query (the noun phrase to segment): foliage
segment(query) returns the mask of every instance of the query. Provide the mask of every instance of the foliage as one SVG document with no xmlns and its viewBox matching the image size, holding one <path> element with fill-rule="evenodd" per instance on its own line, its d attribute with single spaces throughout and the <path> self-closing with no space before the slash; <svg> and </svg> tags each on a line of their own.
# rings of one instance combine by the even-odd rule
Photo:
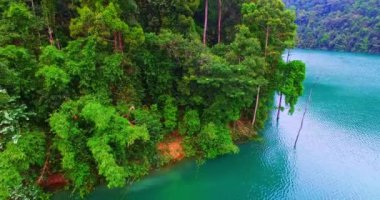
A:
<svg viewBox="0 0 380 200">
<path fill-rule="evenodd" d="M 9 96 L 5 90 L 0 90 L 1 101 L 0 102 L 0 151 L 4 150 L 5 146 L 8 142 L 12 142 L 17 145 L 18 140 L 21 136 L 22 132 L 22 129 L 25 124 L 25 122 L 29 120 L 29 117 L 35 113 L 27 112 L 27 107 L 23 104 L 21 105 L 16 103 L 16 98 Z"/>
<path fill-rule="evenodd" d="M 279 68 L 280 73 L 282 73 L 280 76 L 280 87 L 279 92 L 285 95 L 285 103 L 290 106 L 289 113 L 291 114 L 293 113 L 299 96 L 303 95 L 303 81 L 305 78 L 305 64 L 301 61 L 295 60 L 288 63 L 284 63 L 280 64 L 280 70 Z"/>
<path fill-rule="evenodd" d="M 3 47 L 6 45 L 10 45 L 23 46 L 30 50 L 37 51 L 38 45 L 38 39 L 36 36 L 36 32 L 38 32 L 40 28 L 40 25 L 35 18 L 35 17 L 29 9 L 26 4 L 18 1 L 12 1 L 1 14 L 2 15 L 0 29 L 0 46 Z"/>
<path fill-rule="evenodd" d="M 295 8 L 297 12 L 297 23 L 299 26 L 298 35 L 299 41 L 298 46 L 302 48 L 310 48 L 347 51 L 376 53 L 380 53 L 380 4 L 378 0 L 366 0 L 344 1 L 290 0 L 284 0 L 289 7 Z"/>
<path fill-rule="evenodd" d="M 195 110 L 190 110 L 186 112 L 183 118 L 183 120 L 181 124 L 183 126 L 179 127 L 181 128 L 181 133 L 184 134 L 186 133 L 186 135 L 194 135 L 194 134 L 199 132 L 200 131 L 201 123 L 199 115 L 197 111 Z"/>
<path fill-rule="evenodd" d="M 294 13 L 286 9 L 280 0 L 267 1 L 261 0 L 254 1 L 240 0 L 223 1 L 223 43 L 216 44 L 216 1 L 210 1 L 210 26 L 207 46 L 200 42 L 204 2 L 199 0 L 95 0 L 57 1 L 47 0 L 22 2 L 5 0 L 0 3 L 0 140 L 0 199 L 33 199 L 46 197 L 35 181 L 40 175 L 44 161 L 49 165 L 46 173 L 62 173 L 69 182 L 68 188 L 83 195 L 91 191 L 96 184 L 104 183 L 109 187 L 120 187 L 137 180 L 154 168 L 167 164 L 170 160 L 159 149 L 161 144 L 177 138 L 187 157 L 193 157 L 199 161 L 215 158 L 220 155 L 239 152 L 231 135 L 233 124 L 238 121 L 251 121 L 254 111 L 257 115 L 256 122 L 252 128 L 251 134 L 263 127 L 272 106 L 273 96 L 276 91 L 285 94 L 287 105 L 294 106 L 302 92 L 302 82 L 304 78 L 305 66 L 300 61 L 283 64 L 281 56 L 284 50 L 294 46 L 295 34 Z"/>
<path fill-rule="evenodd" d="M 26 183 L 23 181 L 25 176 L 28 176 L 28 169 L 32 166 L 40 166 L 44 163 L 45 149 L 45 137 L 43 133 L 39 132 L 23 132 L 17 143 L 12 142 L 8 142 L 6 146 L 5 150 L 0 152 L 0 196 L 3 200 L 16 191 L 20 186 L 25 187 L 30 183 Z"/>
<path fill-rule="evenodd" d="M 207 125 L 203 127 L 196 140 L 199 147 L 201 151 L 201 154 L 204 154 L 204 158 L 210 159 L 214 158 L 219 155 L 230 153 L 236 153 L 238 152 L 238 148 L 233 143 L 231 137 L 227 137 L 229 136 L 229 130 L 226 128 L 222 126 L 218 126 L 213 123 L 208 123 Z"/>
<path fill-rule="evenodd" d="M 62 168 L 66 171 L 68 176 L 73 182 L 75 188 L 80 189 L 83 193 L 83 186 L 88 186 L 93 185 L 91 176 L 96 175 L 90 170 L 95 162 L 98 169 L 97 173 L 105 177 L 109 187 L 119 187 L 125 185 L 125 179 L 136 175 L 134 171 L 127 171 L 124 167 L 119 164 L 122 162 L 128 147 L 133 145 L 136 140 L 140 140 L 145 141 L 149 139 L 149 135 L 145 126 L 132 126 L 128 120 L 117 114 L 114 108 L 102 104 L 102 102 L 91 96 L 86 96 L 76 101 L 70 101 L 63 104 L 59 111 L 53 114 L 50 119 L 50 125 L 55 134 L 56 145 L 62 156 Z"/>
</svg>

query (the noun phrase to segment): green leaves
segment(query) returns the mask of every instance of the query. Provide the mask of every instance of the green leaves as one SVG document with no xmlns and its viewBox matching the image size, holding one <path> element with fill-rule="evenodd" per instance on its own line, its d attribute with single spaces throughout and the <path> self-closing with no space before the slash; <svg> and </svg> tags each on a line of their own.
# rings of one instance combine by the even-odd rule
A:
<svg viewBox="0 0 380 200">
<path fill-rule="evenodd" d="M 195 110 L 190 110 L 186 112 L 183 118 L 183 122 L 181 124 L 181 132 L 187 135 L 191 135 L 190 136 L 194 135 L 200 131 L 201 123 L 201 121 L 198 112 Z"/>
<path fill-rule="evenodd" d="M 23 104 L 16 103 L 17 98 L 11 97 L 7 94 L 6 90 L 0 90 L 0 95 L 2 96 L 2 100 L 0 103 L 0 152 L 4 150 L 5 146 L 8 142 L 12 142 L 17 145 L 19 139 L 22 135 L 22 128 L 25 128 L 27 123 L 25 122 L 30 119 L 28 118 L 35 114 L 27 111 L 27 106 Z"/>
<path fill-rule="evenodd" d="M 379 53 L 380 51 L 380 39 L 379 35 L 380 29 L 380 12 L 378 2 L 377 0 L 357 0 L 352 2 L 348 1 L 334 1 L 330 2 L 324 1 L 286 0 L 286 4 L 290 7 L 291 6 L 297 11 L 298 37 L 298 46 L 304 48 L 309 48 L 358 52 Z M 354 15 L 355 20 L 352 19 Z"/>
<path fill-rule="evenodd" d="M 78 9 L 79 17 L 71 20 L 70 29 L 71 36 L 76 38 L 80 37 L 84 37 L 91 36 L 95 38 L 97 42 L 103 45 L 108 46 L 114 43 L 121 45 L 120 42 L 125 42 L 130 45 L 129 48 L 131 50 L 139 45 L 144 41 L 143 32 L 141 28 L 137 26 L 135 27 L 131 27 L 120 18 L 120 11 L 116 4 L 112 3 L 112 2 L 105 6 L 99 3 L 95 3 L 95 5 L 91 5 L 89 6 L 85 5 Z M 122 34 L 124 37 L 124 39 L 120 38 L 117 34 Z M 113 40 L 110 43 L 111 38 Z"/>
<path fill-rule="evenodd" d="M 146 126 L 132 126 L 128 120 L 118 115 L 114 108 L 103 104 L 94 98 L 89 96 L 76 101 L 71 101 L 64 103 L 59 112 L 55 112 L 50 119 L 50 124 L 52 129 L 56 134 L 56 139 L 59 150 L 63 157 L 62 162 L 62 167 L 68 171 L 73 182 L 76 183 L 75 187 L 82 188 L 85 184 L 91 184 L 88 171 L 92 162 L 96 162 L 99 174 L 105 177 L 109 187 L 120 187 L 124 185 L 129 173 L 119 164 L 123 162 L 122 158 L 114 155 L 123 155 L 129 146 L 132 146 L 137 140 L 146 141 L 150 138 Z M 85 175 L 76 174 L 83 170 L 87 171 Z M 83 154 L 83 152 L 91 152 L 91 156 Z M 76 160 L 83 164 L 78 166 L 75 162 Z"/>
<path fill-rule="evenodd" d="M 54 66 L 45 66 L 38 70 L 36 74 L 37 77 L 43 77 L 44 79 L 44 85 L 47 91 L 48 90 L 56 90 L 61 91 L 65 89 L 70 80 L 70 78 L 65 71 L 53 65 Z"/>
<path fill-rule="evenodd" d="M 31 165 L 40 166 L 43 164 L 45 155 L 45 137 L 43 133 L 39 132 L 24 132 L 22 136 L 17 143 L 10 142 L 6 145 L 6 149 L 0 152 L 0 198 L 5 199 L 10 196 L 13 190 L 22 185 L 25 178 L 26 173 Z"/>
<path fill-rule="evenodd" d="M 110 188 L 117 187 L 121 187 L 125 185 L 126 177 L 126 173 L 123 167 L 117 165 L 113 155 L 112 154 L 112 150 L 111 148 L 104 139 L 97 137 L 93 137 L 95 138 L 90 138 L 87 143 L 88 146 L 97 163 L 99 172 L 99 174 L 104 176 L 105 177 L 107 182 L 107 186 Z"/>
<path fill-rule="evenodd" d="M 163 112 L 164 124 L 165 129 L 166 127 L 167 132 L 170 132 L 174 130 L 177 126 L 177 113 L 178 111 L 175 102 L 174 98 L 173 98 L 169 96 L 163 96 L 162 99 L 163 103 L 162 114 Z"/>
<path fill-rule="evenodd" d="M 230 153 L 237 153 L 238 151 L 238 147 L 233 144 L 231 136 L 229 133 L 229 130 L 221 125 L 217 125 L 213 123 L 208 123 L 207 125 L 203 127 L 196 140 L 199 147 L 201 151 L 200 153 L 203 154 L 203 158 L 211 159 L 216 157 L 217 156 Z"/>
<path fill-rule="evenodd" d="M 303 94 L 303 82 L 305 78 L 305 64 L 301 61 L 295 60 L 285 64 L 285 63 L 281 65 L 280 69 L 282 73 L 282 76 L 280 77 L 282 80 L 279 91 L 285 95 L 285 103 L 290 106 L 289 114 L 290 113 L 291 115 L 294 111 L 294 108 L 297 102 L 299 97 Z"/>
<path fill-rule="evenodd" d="M 203 17 L 196 12 L 201 1 L 151 0 L 124 1 L 84 0 L 70 2 L 36 1 L 33 5 L 8 1 L 0 3 L 1 16 L 0 35 L 0 91 L 6 88 L 7 94 L 0 93 L 0 158 L 0 167 L 5 176 L 0 176 L 0 197 L 9 198 L 9 194 L 16 194 L 37 175 L 46 153 L 45 142 L 49 143 L 49 168 L 54 172 L 62 172 L 70 182 L 70 187 L 82 195 L 87 194 L 97 183 L 104 182 L 110 187 L 120 187 L 147 174 L 153 166 L 161 166 L 165 161 L 158 147 L 174 138 L 178 141 L 178 150 L 184 148 L 189 155 L 201 160 L 214 158 L 219 155 L 238 152 L 231 138 L 232 124 L 239 120 L 247 121 L 251 116 L 258 85 L 262 88 L 260 103 L 255 127 L 261 127 L 265 121 L 275 89 L 281 90 L 286 95 L 288 104 L 294 105 L 301 92 L 300 83 L 304 76 L 302 65 L 294 63 L 284 68 L 275 69 L 285 47 L 291 46 L 294 37 L 293 14 L 286 11 L 280 0 L 270 1 L 259 0 L 242 6 L 242 16 L 235 12 L 240 9 L 242 0 L 224 2 L 232 11 L 224 10 L 227 30 L 222 33 L 227 42 L 211 48 L 204 47 L 199 38 L 196 21 Z M 37 127 L 47 131 L 43 134 L 28 134 L 28 127 Z M 26 122 L 30 111 L 37 113 L 31 122 Z M 274 85 L 275 75 L 281 75 L 281 84 Z M 218 13 L 210 11 L 210 17 Z M 236 33 L 230 30 L 236 25 Z M 10 97 L 19 97 L 15 99 L 10 103 Z"/>
<path fill-rule="evenodd" d="M 274 0 L 270 1 L 264 0 L 259 0 L 254 3 L 244 3 L 242 7 L 243 20 L 243 24 L 247 25 L 254 35 L 258 38 L 261 43 L 262 50 L 264 50 L 267 43 L 269 49 L 267 53 L 272 54 L 277 57 L 281 55 L 285 48 L 290 48 L 294 47 L 295 41 L 296 32 L 295 17 L 295 13 L 290 10 L 286 10 L 285 6 L 281 0 Z"/>
<path fill-rule="evenodd" d="M 2 14 L 0 29 L 0 46 L 11 45 L 11 44 L 19 46 L 23 46 L 30 50 L 36 50 L 38 38 L 34 35 L 40 28 L 40 24 L 38 24 L 34 16 L 25 3 L 19 2 L 11 2 L 6 9 Z"/>
</svg>

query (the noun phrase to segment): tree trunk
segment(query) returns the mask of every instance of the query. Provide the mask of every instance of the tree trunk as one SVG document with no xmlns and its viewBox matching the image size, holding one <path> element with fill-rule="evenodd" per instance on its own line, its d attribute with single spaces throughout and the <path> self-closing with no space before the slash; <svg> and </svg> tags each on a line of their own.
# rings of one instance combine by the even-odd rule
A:
<svg viewBox="0 0 380 200">
<path fill-rule="evenodd" d="M 37 20 L 37 17 L 35 7 L 34 0 L 31 0 L 31 4 L 33 13 Z M 37 31 L 38 38 L 38 42 L 39 46 L 42 46 L 41 40 L 41 36 L 39 31 Z"/>
<path fill-rule="evenodd" d="M 123 51 L 123 45 L 122 34 L 119 30 L 118 35 L 119 39 L 118 37 L 119 40 L 119 49 L 122 53 Z"/>
<path fill-rule="evenodd" d="M 314 89 L 311 89 L 310 92 L 307 103 L 306 104 L 302 119 L 300 127 L 295 141 L 293 148 L 296 149 L 298 140 L 303 127 L 305 115 L 306 115 L 308 108 L 309 105 L 311 101 L 312 91 Z"/>
<path fill-rule="evenodd" d="M 267 51 L 269 39 L 269 28 L 267 25 L 266 29 L 266 33 L 265 46 L 264 55 L 265 61 L 267 56 Z"/>
<path fill-rule="evenodd" d="M 218 43 L 222 42 L 221 41 L 221 31 L 222 15 L 222 0 L 218 0 Z"/>
<path fill-rule="evenodd" d="M 118 46 L 118 38 L 116 30 L 114 33 L 114 51 L 117 52 Z"/>
<path fill-rule="evenodd" d="M 282 100 L 283 95 L 280 91 L 280 96 L 278 108 L 277 117 L 277 123 L 279 120 L 280 116 L 280 112 Z M 288 48 L 287 57 L 286 63 L 289 63 L 290 55 L 290 51 Z"/>
<path fill-rule="evenodd" d="M 279 121 L 281 108 L 282 104 L 281 106 L 282 102 L 282 99 L 283 95 L 284 94 L 280 93 L 280 97 L 279 102 L 277 116 L 277 121 Z"/>
<path fill-rule="evenodd" d="M 59 50 L 61 50 L 61 46 L 60 41 L 57 37 L 56 41 L 56 45 Z"/>
<path fill-rule="evenodd" d="M 53 47 L 54 43 L 53 30 L 52 31 L 51 27 L 48 26 L 48 32 L 50 45 L 52 45 Z"/>
<path fill-rule="evenodd" d="M 204 19 L 204 26 L 203 39 L 203 43 L 205 47 L 206 45 L 206 38 L 207 32 L 208 16 L 208 0 L 205 0 L 205 7 L 204 16 L 205 14 Z"/>
<path fill-rule="evenodd" d="M 257 111 L 259 105 L 260 93 L 260 86 L 258 86 L 256 99 L 256 103 L 254 111 L 254 114 L 252 122 L 252 127 L 253 129 L 256 121 Z"/>
</svg>

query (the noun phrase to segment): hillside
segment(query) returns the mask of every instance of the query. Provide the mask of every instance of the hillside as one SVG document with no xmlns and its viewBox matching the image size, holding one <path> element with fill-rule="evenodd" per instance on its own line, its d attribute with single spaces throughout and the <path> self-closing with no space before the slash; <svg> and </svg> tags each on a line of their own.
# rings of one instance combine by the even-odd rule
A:
<svg viewBox="0 0 380 200">
<path fill-rule="evenodd" d="M 288 106 L 292 114 L 298 97 L 302 95 L 305 72 L 305 64 L 300 61 L 282 62 L 282 55 L 285 49 L 294 47 L 296 29 L 294 12 L 287 9 L 281 0 L 235 1 L 224 2 L 163 0 L 59 1 L 48 0 L 36 1 L 24 1 L 4 0 L 0 5 L 0 199 L 47 199 L 49 195 L 44 192 L 64 187 L 84 196 L 97 185 L 104 184 L 111 188 L 127 186 L 145 176 L 152 170 L 186 158 L 192 158 L 201 162 L 226 154 L 237 153 L 239 149 L 235 142 L 253 138 L 264 125 L 273 106 L 274 93 L 280 93 L 285 99 L 282 105 Z"/>
<path fill-rule="evenodd" d="M 296 9 L 297 13 L 297 18 L 296 22 L 299 26 L 298 31 L 299 47 L 304 48 L 335 50 L 358 52 L 379 53 L 380 51 L 380 0 L 283 0 L 288 7 L 292 7 Z"/>
</svg>

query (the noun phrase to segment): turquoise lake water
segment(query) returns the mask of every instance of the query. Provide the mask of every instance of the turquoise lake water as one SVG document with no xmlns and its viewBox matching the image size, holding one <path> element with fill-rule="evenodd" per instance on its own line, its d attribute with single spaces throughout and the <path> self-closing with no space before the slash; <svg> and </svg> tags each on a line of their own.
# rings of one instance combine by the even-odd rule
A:
<svg viewBox="0 0 380 200">
<path fill-rule="evenodd" d="M 261 134 L 265 140 L 261 142 L 253 142 L 241 145 L 239 154 L 220 157 L 198 167 L 194 161 L 185 161 L 173 167 L 159 170 L 142 180 L 125 188 L 109 190 L 104 187 L 97 188 L 87 199 L 94 200 L 108 199 L 155 200 L 228 200 L 265 199 L 380 199 L 380 56 L 372 55 L 306 50 L 293 50 L 290 58 L 304 61 L 307 65 L 307 79 L 305 83 L 305 93 L 297 105 L 295 115 L 289 116 L 284 111 L 278 124 L 274 118 L 269 120 Z M 308 94 L 314 82 L 312 101 L 306 115 L 304 127 L 299 140 L 297 150 L 293 150 L 293 143 L 298 131 Z M 55 199 L 68 199 L 67 193 L 60 193 Z M 277 113 L 273 112 L 272 117 Z"/>
</svg>

